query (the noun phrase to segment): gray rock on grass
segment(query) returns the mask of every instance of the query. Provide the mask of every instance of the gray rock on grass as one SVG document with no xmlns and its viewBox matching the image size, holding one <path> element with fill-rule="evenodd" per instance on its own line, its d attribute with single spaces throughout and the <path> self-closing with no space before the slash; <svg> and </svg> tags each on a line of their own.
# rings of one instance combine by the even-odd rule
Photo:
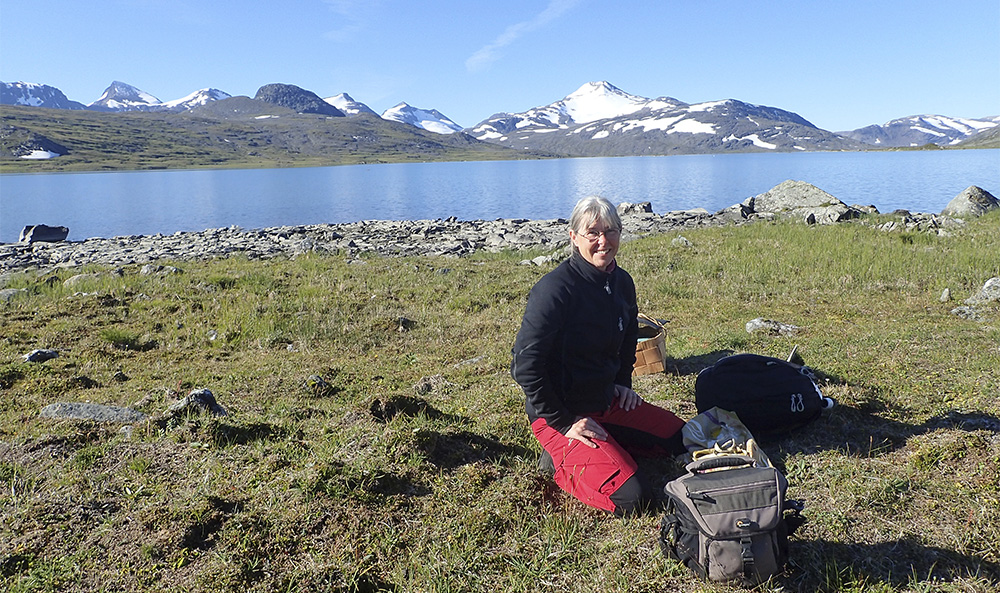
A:
<svg viewBox="0 0 1000 593">
<path fill-rule="evenodd" d="M 989 192 L 977 186 L 973 185 L 965 189 L 948 203 L 941 213 L 943 215 L 962 217 L 977 217 L 1000 207 L 1000 201 Z"/>
<path fill-rule="evenodd" d="M 59 357 L 59 352 L 54 349 L 36 349 L 22 356 L 23 360 L 26 362 L 36 362 L 40 363 Z"/>
<path fill-rule="evenodd" d="M 763 318 L 756 318 L 746 323 L 745 330 L 749 333 L 763 333 L 772 335 L 791 336 L 796 335 L 801 329 L 797 326 Z"/>
<path fill-rule="evenodd" d="M 809 183 L 791 180 L 787 180 L 768 191 L 747 200 L 744 204 L 757 214 L 767 213 L 783 217 L 795 218 L 813 224 L 830 224 L 858 217 L 860 212 L 828 193 Z"/>
<path fill-rule="evenodd" d="M 218 404 L 214 396 L 210 390 L 204 388 L 192 390 L 188 395 L 169 406 L 167 410 L 166 415 L 171 417 L 181 415 L 191 411 L 207 411 L 216 416 L 226 416 L 228 413 L 225 408 Z"/>
<path fill-rule="evenodd" d="M 979 304 L 996 302 L 1000 301 L 1000 277 L 994 277 L 987 280 L 979 292 L 966 300 L 965 304 Z"/>
<path fill-rule="evenodd" d="M 5 288 L 0 290 L 0 302 L 7 303 L 12 301 L 16 298 L 28 295 L 26 289 L 19 289 Z"/>
<path fill-rule="evenodd" d="M 46 406 L 40 411 L 39 415 L 44 418 L 54 419 L 83 420 L 98 422 L 133 423 L 144 421 L 148 417 L 141 412 L 127 408 L 83 402 L 58 402 Z"/>
</svg>

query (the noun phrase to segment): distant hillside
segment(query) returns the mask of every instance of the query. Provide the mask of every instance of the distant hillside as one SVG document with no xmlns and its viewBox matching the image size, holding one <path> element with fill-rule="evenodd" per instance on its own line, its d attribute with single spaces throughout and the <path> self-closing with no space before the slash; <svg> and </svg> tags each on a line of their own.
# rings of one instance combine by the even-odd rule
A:
<svg viewBox="0 0 1000 593">
<path fill-rule="evenodd" d="M 866 144 L 886 148 L 918 147 L 933 144 L 939 146 L 956 146 L 1000 125 L 1000 116 L 977 119 L 948 117 L 939 115 L 916 115 L 893 120 L 881 125 L 872 125 L 839 134 Z"/>
<path fill-rule="evenodd" d="M 1000 125 L 991 129 L 979 133 L 955 145 L 958 148 L 1000 148 Z"/>
<path fill-rule="evenodd" d="M 155 112 L 108 112 L 56 110 L 30 107 L 4 106 L 0 118 L 0 171 L 10 172 L 74 170 L 78 171 L 179 168 L 312 166 L 384 162 L 404 162 L 541 158 L 551 155 L 540 152 L 515 151 L 476 140 L 465 134 L 438 135 L 407 125 L 364 114 L 349 118 L 297 113 L 280 106 L 241 96 L 212 102 L 183 113 Z M 44 155 L 43 150 L 61 157 L 29 159 L 24 155 Z M 56 153 L 53 146 L 65 151 Z"/>
</svg>

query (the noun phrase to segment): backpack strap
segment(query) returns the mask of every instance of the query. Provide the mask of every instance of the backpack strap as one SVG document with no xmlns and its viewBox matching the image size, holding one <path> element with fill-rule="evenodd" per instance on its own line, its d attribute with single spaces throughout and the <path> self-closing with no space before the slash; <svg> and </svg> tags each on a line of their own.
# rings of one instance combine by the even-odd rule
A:
<svg viewBox="0 0 1000 593">
<path fill-rule="evenodd" d="M 752 539 L 747 536 L 740 538 L 740 542 L 742 547 L 741 554 L 743 565 L 743 574 L 747 582 L 753 582 L 754 576 L 754 569 L 755 561 L 752 549 Z"/>
<path fill-rule="evenodd" d="M 749 534 L 745 534 L 740 538 L 741 550 L 741 557 L 743 565 L 743 573 L 745 580 L 749 583 L 754 582 L 754 573 L 755 559 L 752 548 L 752 539 Z M 736 526 L 745 531 L 747 531 L 754 526 L 754 522 L 749 519 L 745 518 L 737 521 Z"/>
</svg>

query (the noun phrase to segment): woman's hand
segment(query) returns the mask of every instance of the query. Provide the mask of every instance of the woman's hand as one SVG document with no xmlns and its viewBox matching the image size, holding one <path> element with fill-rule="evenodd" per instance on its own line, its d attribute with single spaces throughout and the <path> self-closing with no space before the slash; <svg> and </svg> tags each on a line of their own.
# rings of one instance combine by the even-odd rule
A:
<svg viewBox="0 0 1000 593">
<path fill-rule="evenodd" d="M 640 405 L 643 401 L 641 397 L 634 391 L 630 388 L 615 384 L 615 390 L 620 408 L 626 411 L 631 411 Z"/>
<path fill-rule="evenodd" d="M 608 435 L 605 429 L 599 423 L 592 419 L 587 417 L 580 417 L 574 423 L 567 432 L 566 435 L 569 439 L 579 441 L 591 448 L 596 448 L 599 446 L 593 440 L 605 441 Z"/>
</svg>

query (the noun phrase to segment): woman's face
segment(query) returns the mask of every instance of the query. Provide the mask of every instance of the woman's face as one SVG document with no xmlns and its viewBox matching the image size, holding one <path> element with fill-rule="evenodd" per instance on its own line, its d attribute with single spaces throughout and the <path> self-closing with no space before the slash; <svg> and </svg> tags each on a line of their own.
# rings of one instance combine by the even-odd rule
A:
<svg viewBox="0 0 1000 593">
<path fill-rule="evenodd" d="M 607 271 L 609 266 L 614 260 L 618 251 L 620 239 L 620 229 L 608 225 L 602 221 L 596 220 L 578 231 L 570 230 L 570 236 L 571 240 L 584 259 L 599 269 Z"/>
</svg>

